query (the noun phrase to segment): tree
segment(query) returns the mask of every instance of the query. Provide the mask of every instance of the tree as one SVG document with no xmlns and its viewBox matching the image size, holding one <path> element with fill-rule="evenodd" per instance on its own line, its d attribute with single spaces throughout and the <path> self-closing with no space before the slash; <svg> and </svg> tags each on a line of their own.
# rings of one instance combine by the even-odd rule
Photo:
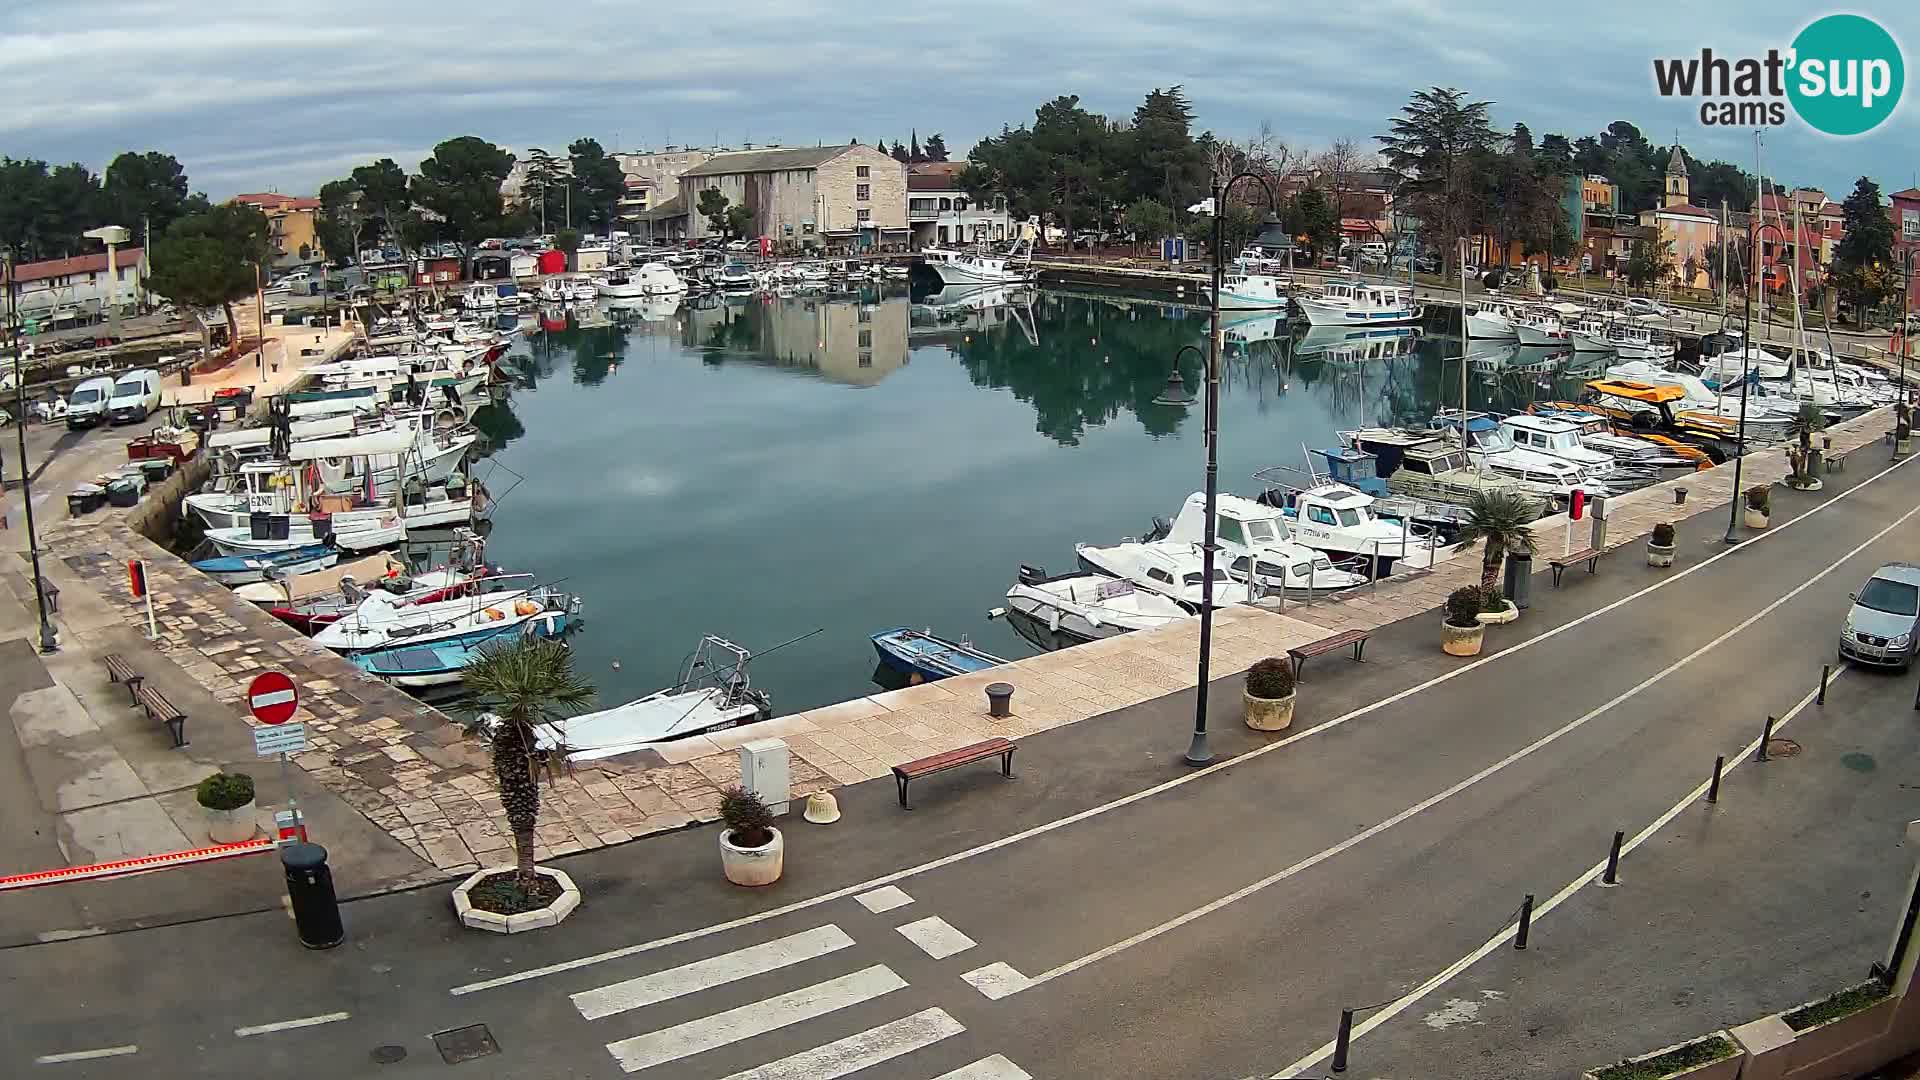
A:
<svg viewBox="0 0 1920 1080">
<path fill-rule="evenodd" d="M 1745 287 L 1744 261 L 1746 251 L 1742 242 L 1734 239 L 1727 248 L 1726 272 L 1723 280 L 1721 269 L 1722 254 L 1720 242 L 1711 243 L 1703 250 L 1702 262 L 1715 291 L 1735 287 Z"/>
<path fill-rule="evenodd" d="M 929 162 L 945 162 L 949 160 L 949 152 L 941 133 L 936 132 L 930 135 L 923 147 L 925 160 Z"/>
<path fill-rule="evenodd" d="M 100 224 L 101 189 L 89 170 L 77 163 L 50 168 L 45 161 L 0 159 L 0 246 L 11 248 L 17 261 L 26 262 L 71 256 L 89 248 L 82 234 Z"/>
<path fill-rule="evenodd" d="M 1290 234 L 1305 238 L 1316 259 L 1323 254 L 1332 253 L 1339 237 L 1340 221 L 1325 193 L 1316 187 L 1307 187 L 1298 193 L 1290 203 L 1283 219 Z"/>
<path fill-rule="evenodd" d="M 1649 287 L 1667 272 L 1667 255 L 1672 242 L 1643 239 L 1636 239 L 1631 246 L 1628 260 L 1623 272 L 1629 284 L 1633 287 L 1643 289 Z"/>
<path fill-rule="evenodd" d="M 1133 233 L 1137 243 L 1153 243 L 1175 232 L 1176 226 L 1173 214 L 1169 207 L 1152 199 L 1142 198 L 1134 201 L 1123 214 L 1122 225 Z"/>
<path fill-rule="evenodd" d="M 1363 152 L 1350 139 L 1342 138 L 1332 143 L 1328 150 L 1313 159 L 1312 164 L 1317 173 L 1316 181 L 1327 191 L 1334 218 L 1339 219 L 1346 216 L 1348 197 L 1357 186 L 1359 174 L 1374 167 L 1371 156 Z"/>
<path fill-rule="evenodd" d="M 609 229 L 617 219 L 618 204 L 626 194 L 625 175 L 617 161 L 604 151 L 596 139 L 584 138 L 570 144 L 569 153 L 574 189 L 573 199 L 578 219 L 597 229 Z"/>
<path fill-rule="evenodd" d="M 563 228 L 554 233 L 554 248 L 566 254 L 568 267 L 572 269 L 575 265 L 575 256 L 582 242 L 582 235 L 579 230 L 572 228 Z"/>
<path fill-rule="evenodd" d="M 187 174 L 174 156 L 154 151 L 141 153 L 123 152 L 112 160 L 103 176 L 102 193 L 102 212 L 108 223 L 122 225 L 139 235 L 145 227 L 162 234 L 178 218 L 189 212 L 202 212 L 209 207 L 204 195 L 189 196 Z"/>
<path fill-rule="evenodd" d="M 917 135 L 917 129 L 910 132 L 910 141 L 908 151 L 908 163 L 913 164 L 925 163 L 927 159 L 922 150 Z"/>
<path fill-rule="evenodd" d="M 896 160 L 904 164 L 911 162 L 911 154 L 907 147 L 896 139 L 892 144 L 890 154 Z"/>
<path fill-rule="evenodd" d="M 541 230 L 543 234 L 547 231 L 549 216 L 559 217 L 563 210 L 554 198 L 556 186 L 564 190 L 564 167 L 562 161 L 543 148 L 529 148 L 523 191 L 535 193 Z"/>
<path fill-rule="evenodd" d="M 707 220 L 709 227 L 712 232 L 724 235 L 728 230 L 728 222 L 727 211 L 730 200 L 716 188 L 706 188 L 701 191 L 697 198 L 696 211 Z"/>
<path fill-rule="evenodd" d="M 468 248 L 483 239 L 513 232 L 499 190 L 515 164 L 515 155 L 476 136 L 462 136 L 437 144 L 432 156 L 421 162 L 419 172 L 412 180 L 409 189 L 412 201 L 441 218 L 443 234 Z"/>
<path fill-rule="evenodd" d="M 741 205 L 729 207 L 725 212 L 726 231 L 730 238 L 745 237 L 753 227 L 753 210 L 747 206 Z"/>
<path fill-rule="evenodd" d="M 1893 225 L 1882 204 L 1880 190 L 1871 179 L 1861 176 L 1842 205 L 1844 237 L 1834 249 L 1832 280 L 1840 296 L 1851 302 L 1858 325 L 1865 327 L 1867 309 L 1897 293 L 1894 271 Z"/>
<path fill-rule="evenodd" d="M 360 192 L 362 207 L 371 223 L 377 223 L 386 235 L 408 246 L 403 224 L 413 211 L 407 174 L 392 158 L 382 158 L 370 164 L 353 169 L 350 176 L 353 187 Z"/>
<path fill-rule="evenodd" d="M 1471 494 L 1464 525 L 1456 537 L 1461 550 L 1477 541 L 1483 541 L 1482 588 L 1490 591 L 1498 587 L 1500 570 L 1506 556 L 1511 553 L 1533 553 L 1538 546 L 1530 526 L 1537 516 L 1535 499 L 1513 491 L 1478 489 Z"/>
<path fill-rule="evenodd" d="M 1176 211 L 1196 201 L 1208 184 L 1209 152 L 1192 136 L 1192 108 L 1181 85 L 1151 90 L 1133 114 L 1132 124 L 1111 152 L 1125 163 L 1124 190 L 1118 194 L 1123 198 L 1155 200 Z"/>
<path fill-rule="evenodd" d="M 177 219 L 151 257 L 150 290 L 181 305 L 199 308 L 220 306 L 225 314 L 233 345 L 237 348 L 239 336 L 232 312 L 232 302 L 253 292 L 272 253 L 269 226 L 265 215 L 251 205 L 229 203 Z"/>
<path fill-rule="evenodd" d="M 334 180 L 323 185 L 319 193 L 320 207 L 315 220 L 315 231 L 323 251 L 331 254 L 336 261 L 357 260 L 360 236 L 368 221 L 362 194 L 351 180 Z"/>
<path fill-rule="evenodd" d="M 1409 212 L 1426 223 L 1428 236 L 1436 240 L 1450 266 L 1456 257 L 1451 238 L 1467 236 L 1473 224 L 1474 166 L 1478 155 L 1490 153 L 1496 138 L 1489 121 L 1489 102 L 1468 100 L 1458 89 L 1434 87 L 1416 92 L 1407 106 L 1390 122 L 1388 134 L 1377 137 L 1389 166 L 1400 176 L 1398 194 L 1407 202 Z"/>
<path fill-rule="evenodd" d="M 514 842 L 518 875 L 526 883 L 534 877 L 535 834 L 540 806 L 540 777 L 551 777 L 553 766 L 563 759 L 564 749 L 542 750 L 538 744 L 536 725 L 554 723 L 590 704 L 595 690 L 588 679 L 572 669 L 572 651 L 558 642 L 517 635 L 504 642 L 484 648 L 465 668 L 464 683 L 474 699 L 473 706 L 498 718 L 491 732 L 491 763 Z"/>
</svg>

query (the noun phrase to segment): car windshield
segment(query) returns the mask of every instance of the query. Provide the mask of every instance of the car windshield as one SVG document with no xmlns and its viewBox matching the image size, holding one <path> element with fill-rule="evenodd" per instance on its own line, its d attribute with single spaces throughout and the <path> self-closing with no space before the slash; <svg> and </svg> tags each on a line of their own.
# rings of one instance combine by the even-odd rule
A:
<svg viewBox="0 0 1920 1080">
<path fill-rule="evenodd" d="M 144 384 L 137 382 L 115 384 L 112 396 L 116 399 L 141 396 L 144 391 Z"/>
<path fill-rule="evenodd" d="M 95 388 L 82 388 L 74 391 L 70 398 L 70 403 L 85 403 L 97 400 L 100 392 Z"/>
<path fill-rule="evenodd" d="M 1920 613 L 1920 586 L 1883 578 L 1871 578 L 1859 595 L 1857 603 L 1861 606 L 1896 615 L 1912 616 Z"/>
</svg>

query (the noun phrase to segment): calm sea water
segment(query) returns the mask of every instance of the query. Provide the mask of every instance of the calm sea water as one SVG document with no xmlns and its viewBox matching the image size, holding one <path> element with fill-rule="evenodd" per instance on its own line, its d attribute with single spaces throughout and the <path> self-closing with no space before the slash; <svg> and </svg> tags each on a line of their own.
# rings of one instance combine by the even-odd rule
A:
<svg viewBox="0 0 1920 1080">
<path fill-rule="evenodd" d="M 509 354 L 521 376 L 508 401 L 484 408 L 475 421 L 493 438 L 494 454 L 476 470 L 499 499 L 489 550 L 492 561 L 554 581 L 585 597 L 585 630 L 572 640 L 604 703 L 623 701 L 667 685 L 703 634 L 718 634 L 760 651 L 818 628 L 823 632 L 754 661 L 753 677 L 785 713 L 875 692 L 871 633 L 903 625 L 961 637 L 1010 659 L 1033 650 L 1005 624 L 988 620 L 1024 561 L 1056 572 L 1073 567 L 1075 542 L 1109 543 L 1145 531 L 1154 515 L 1170 516 L 1203 483 L 1203 412 L 1152 405 L 1182 345 L 1205 346 L 1206 313 L 1121 297 L 1043 293 L 1022 304 L 991 290 L 912 303 L 904 292 L 855 297 L 738 299 L 696 307 L 659 305 L 546 319 Z M 1457 338 L 1296 339 L 1272 316 L 1230 321 L 1220 417 L 1221 490 L 1256 494 L 1255 469 L 1303 462 L 1302 446 L 1331 446 L 1336 429 L 1376 423 L 1424 423 L 1440 401 L 1458 402 Z M 1582 380 L 1536 351 L 1506 348 L 1468 357 L 1472 402 L 1512 409 L 1536 398 L 1573 396 Z M 1189 390 L 1201 388 L 1201 359 L 1190 350 L 1179 361 Z"/>
</svg>

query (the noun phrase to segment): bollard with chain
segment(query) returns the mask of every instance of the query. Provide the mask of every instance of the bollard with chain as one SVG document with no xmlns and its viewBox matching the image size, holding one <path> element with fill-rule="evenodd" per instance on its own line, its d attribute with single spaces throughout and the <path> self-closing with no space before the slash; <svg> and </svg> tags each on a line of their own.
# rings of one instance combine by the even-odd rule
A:
<svg viewBox="0 0 1920 1080">
<path fill-rule="evenodd" d="M 1530 924 L 1535 898 L 1533 894 L 1526 894 L 1521 907 L 1514 947 L 1517 950 L 1525 950 L 1529 939 Z"/>
<path fill-rule="evenodd" d="M 1341 1015 L 1331 1067 L 1334 1073 L 1343 1073 L 1347 1070 L 1354 1009 L 1343 1009 Z"/>
</svg>

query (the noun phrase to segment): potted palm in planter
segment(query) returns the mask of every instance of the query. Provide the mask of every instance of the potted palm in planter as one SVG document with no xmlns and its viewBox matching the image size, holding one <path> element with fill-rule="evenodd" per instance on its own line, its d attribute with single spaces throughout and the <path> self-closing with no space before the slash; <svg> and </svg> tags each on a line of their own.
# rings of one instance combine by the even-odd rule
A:
<svg viewBox="0 0 1920 1080">
<path fill-rule="evenodd" d="M 783 872 L 784 842 L 782 834 L 772 823 L 774 816 L 757 794 L 734 786 L 724 792 L 720 811 L 724 824 L 719 840 L 724 874 L 731 883 L 746 886 L 764 886 L 777 881 Z"/>
<path fill-rule="evenodd" d="M 1465 585 L 1450 594 L 1446 603 L 1446 614 L 1442 626 L 1442 642 L 1445 653 L 1457 656 L 1474 656 L 1481 651 L 1486 628 L 1478 620 L 1483 608 L 1484 594 L 1483 589 Z"/>
<path fill-rule="evenodd" d="M 233 844 L 251 839 L 256 830 L 255 785 L 251 776 L 243 773 L 218 772 L 200 782 L 196 789 L 196 800 L 205 810 L 209 837 L 215 844 Z"/>
<path fill-rule="evenodd" d="M 1249 728 L 1262 731 L 1281 731 L 1290 726 L 1296 697 L 1295 677 L 1291 661 L 1283 658 L 1266 658 L 1253 665 L 1247 672 L 1243 694 L 1245 722 Z"/>
<path fill-rule="evenodd" d="M 1823 486 L 1817 475 L 1821 453 L 1812 446 L 1812 436 L 1824 426 L 1824 413 L 1812 403 L 1802 403 L 1792 426 L 1798 438 L 1797 446 L 1789 451 L 1790 474 L 1786 482 L 1796 490 L 1820 490 Z"/>
<path fill-rule="evenodd" d="M 1765 529 L 1769 526 L 1770 504 L 1770 487 L 1765 485 L 1757 485 L 1744 492 L 1745 506 L 1742 522 L 1750 529 Z"/>
<path fill-rule="evenodd" d="M 1655 525 L 1647 543 L 1647 561 L 1649 566 L 1658 567 L 1670 567 L 1674 561 L 1675 535 L 1673 526 L 1669 523 L 1662 522 Z"/>
<path fill-rule="evenodd" d="M 463 926 L 510 934 L 559 923 L 578 906 L 582 895 L 568 875 L 557 869 L 535 866 L 535 830 L 539 814 L 541 779 L 552 779 L 554 767 L 564 761 L 564 747 L 538 745 L 535 724 L 556 722 L 593 701 L 592 683 L 572 669 L 572 651 L 556 641 L 519 636 L 485 649 L 465 667 L 464 682 L 472 696 L 472 707 L 483 711 L 490 742 L 492 768 L 511 833 L 516 857 L 514 865 L 483 868 L 454 890 L 454 905 Z"/>
<path fill-rule="evenodd" d="M 1532 499 L 1512 491 L 1480 490 L 1473 493 L 1467 507 L 1466 518 L 1456 540 L 1462 549 L 1476 541 L 1483 542 L 1481 596 L 1498 598 L 1494 607 L 1483 606 L 1481 610 L 1493 616 L 1487 622 L 1508 622 L 1518 617 L 1518 608 L 1501 598 L 1499 580 L 1502 566 L 1509 553 L 1535 553 L 1537 545 L 1530 526 L 1536 517 L 1536 502 Z"/>
</svg>

